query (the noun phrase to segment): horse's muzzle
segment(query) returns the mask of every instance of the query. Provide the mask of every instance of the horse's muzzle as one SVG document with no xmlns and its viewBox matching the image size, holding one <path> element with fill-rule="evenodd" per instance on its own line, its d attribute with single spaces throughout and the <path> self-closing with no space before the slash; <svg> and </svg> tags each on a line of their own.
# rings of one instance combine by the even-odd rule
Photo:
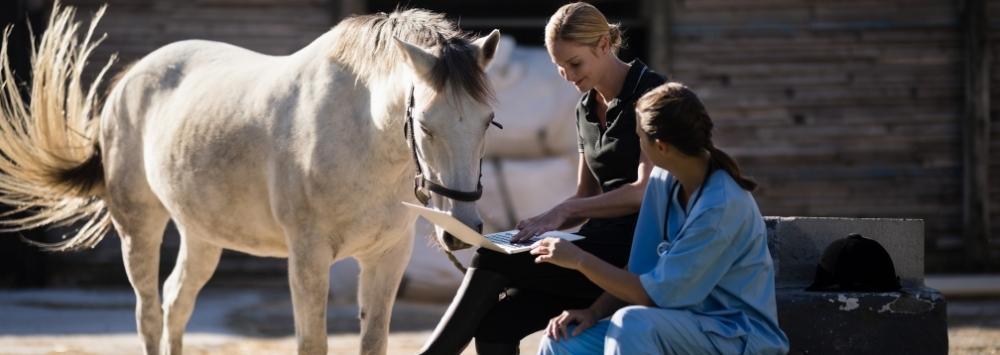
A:
<svg viewBox="0 0 1000 355">
<path fill-rule="evenodd" d="M 460 250 L 472 247 L 472 245 L 466 243 L 455 237 L 446 231 L 445 231 L 442 239 L 446 248 L 450 251 Z M 479 233 L 482 233 L 483 228 L 483 224 L 479 223 L 474 229 Z"/>
</svg>

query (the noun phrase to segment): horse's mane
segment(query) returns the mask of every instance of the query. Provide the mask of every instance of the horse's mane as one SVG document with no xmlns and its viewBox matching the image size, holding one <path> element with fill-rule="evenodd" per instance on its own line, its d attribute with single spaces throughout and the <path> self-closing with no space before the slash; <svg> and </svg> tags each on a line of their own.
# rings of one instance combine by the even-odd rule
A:
<svg viewBox="0 0 1000 355">
<path fill-rule="evenodd" d="M 408 9 L 391 12 L 349 17 L 338 24 L 333 30 L 335 34 L 331 57 L 351 69 L 362 80 L 370 82 L 392 74 L 398 64 L 404 62 L 403 54 L 394 46 L 393 37 L 429 50 L 439 57 L 430 74 L 429 83 L 435 91 L 442 92 L 447 84 L 452 84 L 453 88 L 466 92 L 474 99 L 484 103 L 492 99 L 494 95 L 484 72 L 477 62 L 470 36 L 440 14 L 421 9 Z"/>
</svg>

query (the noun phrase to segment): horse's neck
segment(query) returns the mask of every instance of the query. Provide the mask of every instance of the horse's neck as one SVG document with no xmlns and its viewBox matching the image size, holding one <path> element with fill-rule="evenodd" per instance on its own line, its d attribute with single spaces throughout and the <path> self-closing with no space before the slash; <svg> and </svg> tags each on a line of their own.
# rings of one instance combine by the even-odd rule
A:
<svg viewBox="0 0 1000 355">
<path fill-rule="evenodd" d="M 386 80 L 382 82 L 374 82 L 368 85 L 369 93 L 370 114 L 367 119 L 371 120 L 373 140 L 372 148 L 380 151 L 380 161 L 389 163 L 395 168 L 390 170 L 402 169 L 409 172 L 415 169 L 411 151 L 404 133 L 404 127 L 407 119 L 406 114 L 409 86 Z"/>
<path fill-rule="evenodd" d="M 369 147 L 368 153 L 371 159 L 368 166 L 379 171 L 384 171 L 388 177 L 403 175 L 409 177 L 409 173 L 415 169 L 411 153 L 403 134 L 407 99 L 410 92 L 410 81 L 409 74 L 402 70 L 382 74 L 383 78 L 360 78 L 345 65 L 333 61 L 330 57 L 329 49 L 335 38 L 332 30 L 316 39 L 314 42 L 292 55 L 300 58 L 306 67 L 312 68 L 315 72 L 304 77 L 314 77 L 341 78 L 332 83 L 337 86 L 330 91 L 348 90 L 353 92 L 338 96 L 355 98 L 354 102 L 341 104 L 368 105 L 356 109 L 357 114 L 334 118 L 338 120 L 359 120 L 351 126 L 358 127 L 368 127 L 349 139 L 360 145 Z M 403 76 L 407 80 L 399 80 Z M 331 100 L 338 99 L 331 96 Z"/>
</svg>

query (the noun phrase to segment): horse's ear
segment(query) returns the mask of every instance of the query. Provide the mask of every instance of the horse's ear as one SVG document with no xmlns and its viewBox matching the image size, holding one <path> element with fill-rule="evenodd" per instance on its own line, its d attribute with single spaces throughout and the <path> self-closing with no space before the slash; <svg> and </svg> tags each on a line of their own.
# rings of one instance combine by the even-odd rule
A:
<svg viewBox="0 0 1000 355">
<path fill-rule="evenodd" d="M 398 39 L 394 37 L 393 39 L 397 47 L 403 54 L 403 56 L 413 71 L 421 78 L 428 78 L 432 69 L 436 63 L 437 59 L 434 55 L 421 48 Z"/>
<path fill-rule="evenodd" d="M 486 69 L 489 64 L 492 60 L 495 54 L 501 37 L 499 30 L 494 29 L 490 34 L 476 40 L 472 43 L 476 50 L 476 57 L 481 68 Z"/>
</svg>

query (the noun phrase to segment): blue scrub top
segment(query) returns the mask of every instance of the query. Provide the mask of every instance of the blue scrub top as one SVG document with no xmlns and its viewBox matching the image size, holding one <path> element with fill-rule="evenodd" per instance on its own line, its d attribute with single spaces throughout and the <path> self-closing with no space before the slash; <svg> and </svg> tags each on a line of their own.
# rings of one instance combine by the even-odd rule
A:
<svg viewBox="0 0 1000 355">
<path fill-rule="evenodd" d="M 712 171 L 697 199 L 693 194 L 688 203 L 694 202 L 693 206 L 682 207 L 678 201 L 679 187 L 673 196 L 668 196 L 675 179 L 665 170 L 655 166 L 645 192 L 634 236 L 628 270 L 640 276 L 641 284 L 652 301 L 660 308 L 684 309 L 707 318 L 701 325 L 703 330 L 725 336 L 747 336 L 749 349 L 755 353 L 788 352 L 788 339 L 778 326 L 775 296 L 773 263 L 767 245 L 765 224 L 752 194 L 741 188 L 728 173 L 720 169 Z M 668 202 L 672 204 L 667 224 L 669 249 L 659 256 L 656 248 L 664 239 L 664 220 Z"/>
</svg>

